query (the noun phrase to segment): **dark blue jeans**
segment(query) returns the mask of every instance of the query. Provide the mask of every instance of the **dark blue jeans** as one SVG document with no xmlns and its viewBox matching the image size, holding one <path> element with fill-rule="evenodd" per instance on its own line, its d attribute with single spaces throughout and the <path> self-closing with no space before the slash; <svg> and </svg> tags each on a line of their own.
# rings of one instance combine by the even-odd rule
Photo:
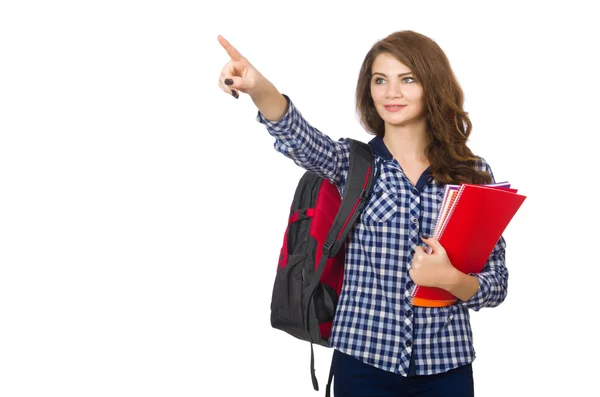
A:
<svg viewBox="0 0 600 397">
<path fill-rule="evenodd" d="M 412 376 L 406 377 L 376 368 L 350 356 L 334 350 L 333 357 L 333 369 L 334 373 L 333 388 L 335 397 L 474 397 L 473 375 L 471 364 L 462 366 L 444 373 L 432 375 Z"/>
</svg>

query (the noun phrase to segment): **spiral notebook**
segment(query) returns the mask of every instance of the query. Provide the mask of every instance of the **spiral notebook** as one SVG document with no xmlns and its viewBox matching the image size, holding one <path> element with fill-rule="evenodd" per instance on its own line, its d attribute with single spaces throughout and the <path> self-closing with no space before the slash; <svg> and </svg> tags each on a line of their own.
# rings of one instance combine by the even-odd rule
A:
<svg viewBox="0 0 600 397">
<path fill-rule="evenodd" d="M 500 237 L 526 198 L 526 196 L 517 194 L 517 189 L 511 188 L 508 182 L 483 185 L 472 184 L 447 185 L 444 198 L 436 222 L 434 236 L 445 249 L 450 260 L 454 267 L 466 274 L 481 272 Z M 411 303 L 416 306 L 434 307 L 447 306 L 457 303 L 457 298 L 447 291 L 439 288 L 419 286 L 413 287 Z M 431 253 L 430 247 L 427 253 Z"/>
</svg>

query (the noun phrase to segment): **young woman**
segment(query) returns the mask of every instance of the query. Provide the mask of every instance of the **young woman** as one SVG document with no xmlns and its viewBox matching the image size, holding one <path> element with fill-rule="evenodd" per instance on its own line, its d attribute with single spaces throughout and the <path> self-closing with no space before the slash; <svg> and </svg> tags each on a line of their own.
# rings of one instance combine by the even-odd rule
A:
<svg viewBox="0 0 600 397">
<path fill-rule="evenodd" d="M 494 182 L 492 171 L 484 159 L 473 154 L 466 144 L 472 124 L 463 108 L 463 93 L 441 48 L 430 38 L 412 31 L 399 31 L 374 44 L 364 59 L 358 78 L 356 93 L 356 106 L 363 127 L 373 136 L 369 143 L 375 155 L 375 165 L 380 170 L 372 196 L 347 243 L 344 282 L 329 343 L 334 349 L 334 395 L 339 396 L 437 396 L 468 397 L 474 394 L 471 364 L 475 357 L 468 311 L 497 306 L 506 298 L 508 274 L 505 264 L 505 239 L 500 238 L 481 273 L 465 274 L 453 267 L 443 247 L 433 238 L 436 216 L 442 201 L 446 184 L 472 183 L 483 184 Z M 224 92 L 238 98 L 240 92 L 248 94 L 258 108 L 258 119 L 275 139 L 275 148 L 300 166 L 331 181 L 342 194 L 349 166 L 349 142 L 344 139 L 334 140 L 308 123 L 287 95 L 282 94 L 229 43 L 219 35 L 219 41 L 231 58 L 222 70 L 218 84 Z M 417 307 L 410 304 L 411 289 L 415 284 L 443 288 L 458 298 L 458 304 L 437 308 Z M 427 254 L 428 246 L 434 250 Z"/>
</svg>

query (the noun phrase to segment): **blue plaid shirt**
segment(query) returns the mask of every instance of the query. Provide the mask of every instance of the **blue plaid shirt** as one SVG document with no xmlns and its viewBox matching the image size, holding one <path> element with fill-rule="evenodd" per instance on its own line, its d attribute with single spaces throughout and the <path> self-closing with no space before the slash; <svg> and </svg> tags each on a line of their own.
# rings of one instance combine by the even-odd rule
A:
<svg viewBox="0 0 600 397">
<path fill-rule="evenodd" d="M 379 136 L 369 142 L 375 154 L 375 164 L 381 172 L 374 186 L 372 198 L 363 211 L 346 245 L 346 259 L 343 288 L 337 308 L 330 340 L 330 346 L 375 367 L 405 376 L 442 373 L 473 361 L 475 357 L 468 309 L 479 310 L 484 307 L 495 307 L 505 299 L 507 292 L 508 271 L 505 265 L 505 239 L 500 238 L 481 273 L 473 274 L 479 281 L 479 289 L 471 299 L 448 307 L 436 308 L 415 307 L 410 304 L 410 295 L 413 284 L 408 273 L 414 248 L 419 245 L 426 246 L 419 236 L 432 236 L 438 211 L 444 195 L 444 185 L 436 183 L 427 168 L 414 187 Z M 288 102 L 287 114 L 276 122 L 268 121 L 259 111 L 256 120 L 263 124 L 275 139 L 275 149 L 304 169 L 315 173 L 334 183 L 342 195 L 349 166 L 349 142 L 343 138 L 335 141 L 309 124 L 286 95 Z M 489 165 L 479 156 L 477 168 L 493 175 Z"/>
</svg>

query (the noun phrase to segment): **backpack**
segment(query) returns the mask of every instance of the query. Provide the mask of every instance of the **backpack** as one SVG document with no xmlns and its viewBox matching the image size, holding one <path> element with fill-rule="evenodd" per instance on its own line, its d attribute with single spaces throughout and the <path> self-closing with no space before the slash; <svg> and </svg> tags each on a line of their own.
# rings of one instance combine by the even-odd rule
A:
<svg viewBox="0 0 600 397">
<path fill-rule="evenodd" d="M 368 202 L 376 176 L 374 172 L 374 157 L 371 148 L 368 144 L 348 138 L 350 145 L 350 163 L 343 199 L 335 186 L 327 180 L 309 171 L 304 174 L 298 183 L 291 206 L 278 263 L 274 284 L 271 305 L 271 326 L 310 343 L 311 351 L 311 376 L 314 389 L 319 390 L 314 367 L 314 343 L 327 347 L 333 323 L 334 316 L 343 282 L 345 251 L 345 242 L 361 212 Z M 333 374 L 333 361 L 326 390 L 328 397 Z"/>
</svg>

